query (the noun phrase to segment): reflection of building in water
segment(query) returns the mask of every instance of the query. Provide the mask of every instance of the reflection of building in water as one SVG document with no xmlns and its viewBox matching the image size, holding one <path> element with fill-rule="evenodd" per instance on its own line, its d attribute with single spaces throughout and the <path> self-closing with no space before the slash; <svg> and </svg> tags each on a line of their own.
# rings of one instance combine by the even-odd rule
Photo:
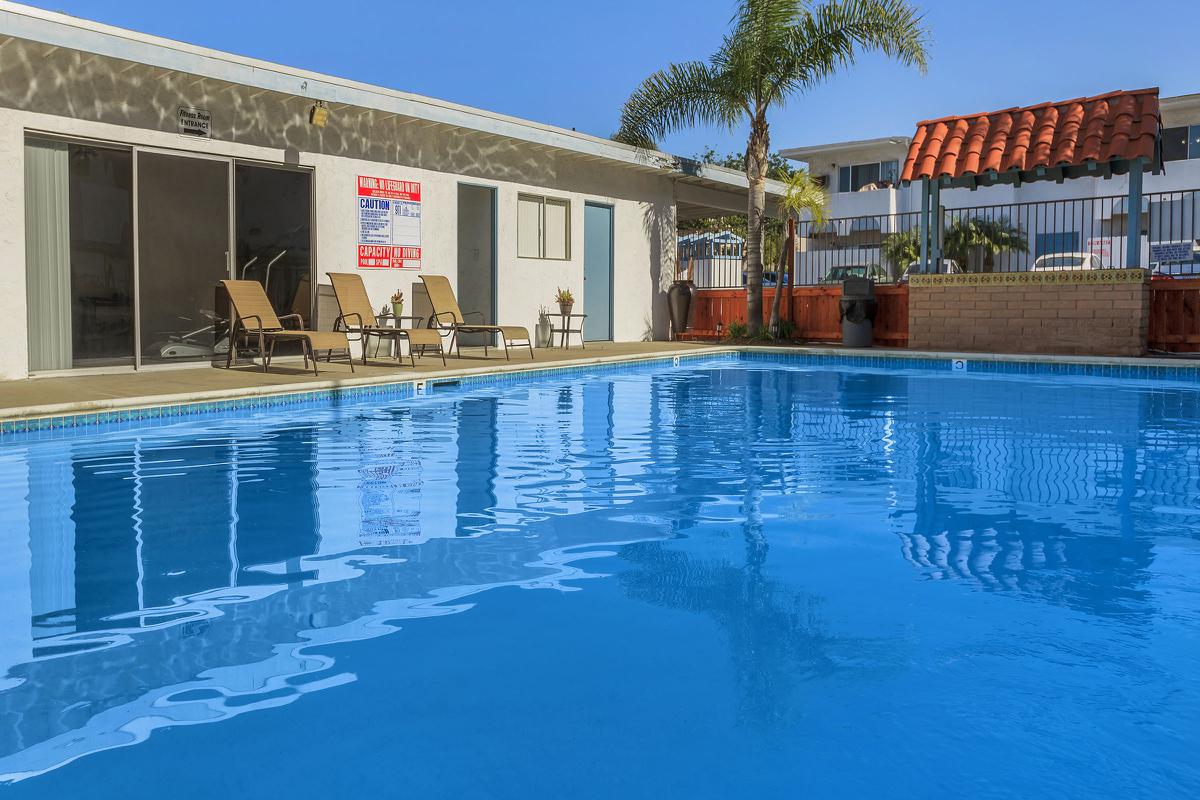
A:
<svg viewBox="0 0 1200 800">
<path fill-rule="evenodd" d="M 0 540 L 4 603 L 0 605 L 0 772 L 60 761 L 69 754 L 128 743 L 128 722 L 175 724 L 226 717 L 344 681 L 328 648 L 315 655 L 305 646 L 379 636 L 395 628 L 388 620 L 452 613 L 469 605 L 461 599 L 496 585 L 549 586 L 580 576 L 561 548 L 642 541 L 621 550 L 629 566 L 620 579 L 629 597 L 710 616 L 727 631 L 749 718 L 769 722 L 786 708 L 796 662 L 813 672 L 836 668 L 842 639 L 824 632 L 815 600 L 771 577 L 766 520 L 819 501 L 862 498 L 878 518 L 886 511 L 907 560 L 930 573 L 1106 615 L 1118 607 L 1150 614 L 1144 584 L 1163 523 L 1162 507 L 1189 511 L 1200 482 L 1199 414 L 1193 391 L 1115 389 L 1064 396 L 1053 383 L 1011 380 L 982 392 L 978 379 L 934 381 L 900 373 L 701 369 L 614 380 L 433 396 L 397 407 L 314 411 L 300 424 L 261 429 L 261 419 L 223 420 L 202 438 L 163 430 L 131 436 L 38 445 L 14 472 L 5 461 L 0 499 L 19 535 Z M 701 554 L 643 542 L 673 532 L 695 535 L 714 524 L 729 532 L 734 521 L 742 531 Z"/>
<path fill-rule="evenodd" d="M 322 519 L 322 552 L 344 552 L 362 547 L 383 547 L 416 544 L 434 537 L 450 535 L 454 518 L 453 503 L 445 500 L 457 491 L 455 472 L 459 441 L 444 407 L 414 404 L 349 418 L 338 423 L 337 436 L 321 437 L 330 460 L 349 447 L 356 453 L 357 473 L 333 474 L 319 493 Z M 437 437 L 437 447 L 413 447 L 426 433 Z"/>
<path fill-rule="evenodd" d="M 1196 392 L 1168 389 L 1150 393 L 1131 387 L 1075 388 L 1071 391 L 1043 382 L 1006 380 L 1003 392 L 984 392 L 970 386 L 972 402 L 960 404 L 966 392 L 941 396 L 934 382 L 915 383 L 908 395 L 914 407 L 929 410 L 927 423 L 911 427 L 909 439 L 915 492 L 912 503 L 903 505 L 893 517 L 904 557 L 933 577 L 967 580 L 992 590 L 1019 590 L 1093 614 L 1149 614 L 1147 582 L 1162 521 L 1158 508 L 1194 502 L 1200 459 L 1195 422 L 1177 431 L 1177 402 L 1195 408 Z M 1172 444 L 1167 448 L 1152 443 L 1169 431 Z"/>
<path fill-rule="evenodd" d="M 927 375 L 877 371 L 781 371 L 769 368 L 711 373 L 712 392 L 687 420 L 667 407 L 660 428 L 675 433 L 658 451 L 680 454 L 678 471 L 685 480 L 717 479 L 730 461 L 740 461 L 761 486 L 807 503 L 814 491 L 853 496 L 861 486 L 874 503 L 887 496 L 904 557 L 936 577 L 970 580 L 997 590 L 1018 589 L 1092 613 L 1104 614 L 1136 607 L 1148 612 L 1144 585 L 1155 551 L 1155 536 L 1200 513 L 1194 506 L 1200 475 L 1200 401 L 1195 390 L 1098 384 L 1094 388 L 1019 377 L 930 380 Z M 737 428 L 743 417 L 744 439 L 731 443 L 708 434 Z M 689 402 L 686 387 L 659 403 Z M 1163 515 L 1164 507 L 1191 517 Z"/>
<path fill-rule="evenodd" d="M 260 579 L 253 566 L 280 563 L 317 551 L 318 529 L 314 497 L 296 495 L 291 487 L 314 483 L 311 428 L 285 428 L 266 433 L 263 442 L 244 449 L 236 439 L 159 444 L 152 439 L 98 449 L 93 442 L 82 443 L 67 460 L 31 459 L 30 469 L 31 588 L 35 639 L 71 631 L 87 631 L 108 627 L 111 615 L 171 607 L 175 598 L 217 587 L 253 584 Z"/>
<path fill-rule="evenodd" d="M 333 657 L 304 650 L 313 644 L 370 638 L 395 629 L 389 620 L 441 615 L 470 607 L 461 599 L 501 584 L 554 589 L 562 579 L 588 578 L 559 548 L 662 536 L 660 526 L 607 515 L 635 483 L 637 471 L 624 467 L 624 486 L 615 486 L 613 430 L 648 431 L 646 404 L 633 402 L 614 415 L 612 392 L 594 393 L 571 387 L 535 409 L 497 397 L 432 399 L 425 404 L 353 414 L 320 413 L 302 425 L 261 431 L 254 422 L 234 423 L 201 441 L 153 431 L 144 436 L 62 445 L 68 457 L 30 458 L 35 470 L 14 493 L 14 505 L 28 510 L 31 561 L 19 562 L 8 590 L 30 598 L 4 617 L 3 667 L 12 666 L 0 690 L 0 774 L 50 767 L 76 755 L 136 741 L 128 730 L 227 718 L 354 678 L 337 674 Z M 371 532 L 392 536 L 402 525 L 416 535 L 404 550 L 378 547 Z M 648 464 L 647 441 L 630 440 L 620 450 L 626 464 Z M 587 525 L 587 513 L 559 526 L 567 511 L 588 506 L 606 515 L 603 524 Z M 635 382 L 615 391 L 631 402 L 648 389 Z M 477 535 L 520 524 L 521 536 Z M 464 436 L 480 451 L 462 456 Z M 547 482 L 543 470 L 554 466 L 555 480 Z"/>
</svg>

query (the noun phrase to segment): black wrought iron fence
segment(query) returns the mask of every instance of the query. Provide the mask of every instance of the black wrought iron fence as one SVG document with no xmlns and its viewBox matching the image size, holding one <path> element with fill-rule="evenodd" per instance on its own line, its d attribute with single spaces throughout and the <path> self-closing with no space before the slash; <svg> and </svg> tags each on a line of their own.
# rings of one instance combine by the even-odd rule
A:
<svg viewBox="0 0 1200 800">
<path fill-rule="evenodd" d="M 1012 272 L 1032 270 L 1123 268 L 1129 265 L 1127 239 L 1129 209 L 1126 197 L 1113 196 L 994 205 L 946 208 L 943 223 L 943 262 L 939 271 L 986 272 Z M 802 285 L 840 282 L 846 277 L 860 275 L 883 281 L 902 280 L 907 269 L 920 258 L 919 216 L 916 212 L 832 218 L 819 225 L 804 220 L 798 224 L 794 270 L 787 282 Z M 1139 264 L 1166 276 L 1200 275 L 1200 189 L 1146 194 L 1139 210 Z M 692 264 L 693 278 L 700 288 L 730 288 L 744 285 L 743 239 L 728 230 L 680 236 L 680 265 Z M 764 284 L 771 287 L 777 281 L 772 264 L 765 267 Z"/>
</svg>

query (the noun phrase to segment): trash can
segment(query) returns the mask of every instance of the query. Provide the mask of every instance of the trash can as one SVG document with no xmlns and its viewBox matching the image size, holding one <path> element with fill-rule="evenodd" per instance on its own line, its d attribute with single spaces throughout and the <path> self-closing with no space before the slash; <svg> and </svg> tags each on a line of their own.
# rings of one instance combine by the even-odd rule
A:
<svg viewBox="0 0 1200 800">
<path fill-rule="evenodd" d="M 873 338 L 873 322 L 876 311 L 874 281 L 869 278 L 847 278 L 843 283 L 839 314 L 842 330 L 842 341 L 845 346 L 861 348 L 871 347 Z"/>
</svg>

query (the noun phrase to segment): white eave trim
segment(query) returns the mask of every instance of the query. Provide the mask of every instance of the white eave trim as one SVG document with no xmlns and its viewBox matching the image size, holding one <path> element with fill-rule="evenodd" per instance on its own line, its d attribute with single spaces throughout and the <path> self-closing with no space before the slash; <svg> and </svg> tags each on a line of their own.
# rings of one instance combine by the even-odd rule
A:
<svg viewBox="0 0 1200 800">
<path fill-rule="evenodd" d="M 779 151 L 782 156 L 791 160 L 804 161 L 813 156 L 831 154 L 857 150 L 891 146 L 900 147 L 907 149 L 911 142 L 911 136 L 890 136 L 871 139 L 848 141 L 786 149 Z"/>
<path fill-rule="evenodd" d="M 19 4 L 0 0 L 0 35 L 23 39 L 270 91 L 385 112 L 596 157 L 639 168 L 694 176 L 745 190 L 748 185 L 744 174 L 705 164 L 696 169 L 681 164 L 681 159 L 666 153 L 642 149 L 590 135 L 457 104 L 209 49 Z M 783 189 L 776 181 L 769 181 L 768 192 L 777 194 Z"/>
</svg>

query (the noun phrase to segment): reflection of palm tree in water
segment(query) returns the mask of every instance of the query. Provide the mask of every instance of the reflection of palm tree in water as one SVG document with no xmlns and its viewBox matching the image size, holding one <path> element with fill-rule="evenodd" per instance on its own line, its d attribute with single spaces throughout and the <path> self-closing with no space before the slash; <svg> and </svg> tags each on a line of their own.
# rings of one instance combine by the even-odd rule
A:
<svg viewBox="0 0 1200 800">
<path fill-rule="evenodd" d="M 759 555 L 765 558 L 766 547 L 760 531 L 754 531 L 747 540 L 748 562 L 741 566 L 726 560 L 699 558 L 668 542 L 645 542 L 622 547 L 621 557 L 638 568 L 619 574 L 620 583 L 629 597 L 665 607 L 710 616 L 728 637 L 739 690 L 739 715 L 743 721 L 763 726 L 776 725 L 788 719 L 800 681 L 831 674 L 838 668 L 829 651 L 842 645 L 824 631 L 819 612 L 820 599 L 765 577 Z"/>
<path fill-rule="evenodd" d="M 618 575 L 627 596 L 668 608 L 709 615 L 728 636 L 739 692 L 739 718 L 765 728 L 783 723 L 789 718 L 798 686 L 804 680 L 828 675 L 839 667 L 830 651 L 845 644 L 824 632 L 819 613 L 821 599 L 766 576 L 765 567 L 770 548 L 762 520 L 762 475 L 777 474 L 745 447 L 734 465 L 729 463 L 728 454 L 715 451 L 710 431 L 724 426 L 693 423 L 676 429 L 678 460 L 676 482 L 681 495 L 672 498 L 673 507 L 687 509 L 679 521 L 683 531 L 693 530 L 703 498 L 683 490 L 688 486 L 705 485 L 717 460 L 724 464 L 725 477 L 737 476 L 746 482 L 740 512 L 745 558 L 742 566 L 725 559 L 696 557 L 677 542 L 643 542 L 622 547 L 621 557 L 638 567 Z M 741 415 L 747 441 L 757 441 L 757 436 L 776 434 L 761 429 L 782 422 L 777 414 L 764 418 L 762 381 L 769 378 L 768 373 L 752 373 L 741 393 Z M 688 402 L 687 382 L 674 388 L 676 405 Z M 703 534 L 706 539 L 718 538 L 721 532 L 711 529 Z"/>
</svg>

